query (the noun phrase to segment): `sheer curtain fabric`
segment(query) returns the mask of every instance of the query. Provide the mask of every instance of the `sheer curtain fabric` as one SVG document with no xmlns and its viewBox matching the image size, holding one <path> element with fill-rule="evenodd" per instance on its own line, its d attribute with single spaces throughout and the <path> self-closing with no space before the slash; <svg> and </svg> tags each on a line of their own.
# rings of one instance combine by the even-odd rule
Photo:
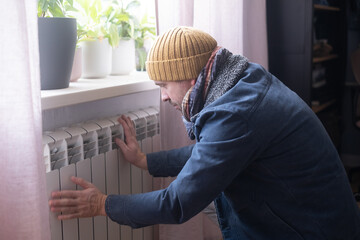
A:
<svg viewBox="0 0 360 240">
<path fill-rule="evenodd" d="M 42 161 L 42 153 L 40 89 L 37 19 L 37 0 L 18 0 L 16 1 L 6 1 L 6 6 L 0 7 L 0 33 L 1 37 L 0 52 L 0 77 L 1 81 L 0 94 L 0 147 L 1 151 L 0 166 L 0 239 L 25 240 L 50 240 L 49 218 L 45 180 L 45 167 Z"/>
</svg>

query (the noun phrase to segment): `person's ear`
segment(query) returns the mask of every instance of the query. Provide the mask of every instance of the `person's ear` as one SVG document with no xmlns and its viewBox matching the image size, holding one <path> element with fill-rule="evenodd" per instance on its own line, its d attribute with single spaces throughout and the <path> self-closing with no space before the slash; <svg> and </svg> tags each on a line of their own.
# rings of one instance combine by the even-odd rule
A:
<svg viewBox="0 0 360 240">
<path fill-rule="evenodd" d="M 194 86 L 196 82 L 196 79 L 192 79 L 191 82 L 191 86 Z"/>
</svg>

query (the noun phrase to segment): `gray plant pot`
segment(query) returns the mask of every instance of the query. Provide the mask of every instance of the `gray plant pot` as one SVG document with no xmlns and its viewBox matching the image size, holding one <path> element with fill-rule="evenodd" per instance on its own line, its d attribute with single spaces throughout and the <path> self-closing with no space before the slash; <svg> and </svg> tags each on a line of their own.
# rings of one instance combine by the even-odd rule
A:
<svg viewBox="0 0 360 240">
<path fill-rule="evenodd" d="M 69 84 L 72 68 L 77 38 L 77 30 L 76 19 L 72 18 L 38 18 L 38 28 L 39 42 L 40 62 L 41 90 L 60 89 L 69 87 Z"/>
</svg>

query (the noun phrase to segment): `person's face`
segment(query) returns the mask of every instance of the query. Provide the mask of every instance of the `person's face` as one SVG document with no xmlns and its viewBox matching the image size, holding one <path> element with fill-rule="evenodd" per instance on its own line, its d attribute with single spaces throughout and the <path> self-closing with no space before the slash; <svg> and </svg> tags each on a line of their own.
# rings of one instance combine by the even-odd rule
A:
<svg viewBox="0 0 360 240">
<path fill-rule="evenodd" d="M 168 101 L 168 102 L 178 110 L 181 111 L 181 109 L 182 101 L 185 95 L 192 85 L 193 86 L 195 83 L 195 78 L 194 80 L 174 81 L 165 82 L 161 81 L 155 81 L 155 84 L 159 86 L 161 91 L 161 100 L 164 102 Z"/>
</svg>

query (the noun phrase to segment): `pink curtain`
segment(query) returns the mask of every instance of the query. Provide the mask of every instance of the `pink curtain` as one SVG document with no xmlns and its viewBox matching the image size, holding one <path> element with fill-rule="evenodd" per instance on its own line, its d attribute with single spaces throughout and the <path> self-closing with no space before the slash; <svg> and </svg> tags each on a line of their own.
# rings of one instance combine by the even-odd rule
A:
<svg viewBox="0 0 360 240">
<path fill-rule="evenodd" d="M 266 19 L 266 0 L 229 0 L 225 1 L 207 0 L 196 0 L 194 7 L 194 21 L 193 26 L 211 34 L 218 42 L 218 45 L 225 47 L 235 54 L 241 54 L 247 57 L 250 61 L 258 63 L 268 69 L 268 65 Z"/>
<path fill-rule="evenodd" d="M 225 47 L 236 54 L 241 54 L 249 58 L 251 62 L 256 62 L 268 68 L 267 42 L 266 21 L 266 0 L 228 0 L 224 1 L 214 0 L 155 0 L 157 12 L 157 28 L 159 35 L 171 27 L 180 26 L 193 26 L 204 31 L 209 33 L 218 41 L 218 45 Z M 204 214 L 200 213 L 186 223 L 179 225 L 160 225 L 159 231 L 160 239 L 164 240 L 201 239 L 210 240 L 221 239 L 221 235 L 217 226 L 207 218 Z M 175 110 L 168 104 L 161 103 L 161 139 L 162 149 L 166 150 L 187 145 L 191 143 L 186 136 L 186 132 L 181 119 L 181 114 Z M 157 183 L 158 187 L 166 187 L 173 179 L 169 178 Z"/>
<path fill-rule="evenodd" d="M 42 154 L 40 88 L 37 19 L 37 0 L 18 0 L 16 1 L 7 1 L 6 6 L 0 7 L 0 33 L 1 37 L 0 52 L 0 77 L 1 81 L 0 94 L 0 147 L 1 151 L 0 168 L 0 239 L 22 240 L 26 239 L 33 240 L 50 240 L 50 232 L 45 180 L 45 167 L 42 161 Z"/>
</svg>

